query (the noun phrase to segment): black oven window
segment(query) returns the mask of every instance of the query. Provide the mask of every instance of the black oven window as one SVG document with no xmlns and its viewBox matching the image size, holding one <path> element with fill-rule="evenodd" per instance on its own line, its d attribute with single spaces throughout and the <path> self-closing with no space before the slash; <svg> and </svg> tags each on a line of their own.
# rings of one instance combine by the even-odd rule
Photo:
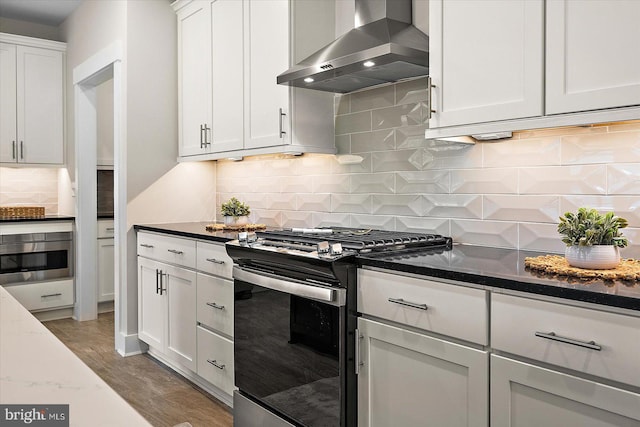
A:
<svg viewBox="0 0 640 427">
<path fill-rule="evenodd" d="M 0 255 L 0 274 L 14 273 L 36 271 L 59 269 L 64 269 L 68 268 L 68 255 L 66 250 L 55 250 L 51 251 L 28 253 L 10 254 Z"/>
</svg>

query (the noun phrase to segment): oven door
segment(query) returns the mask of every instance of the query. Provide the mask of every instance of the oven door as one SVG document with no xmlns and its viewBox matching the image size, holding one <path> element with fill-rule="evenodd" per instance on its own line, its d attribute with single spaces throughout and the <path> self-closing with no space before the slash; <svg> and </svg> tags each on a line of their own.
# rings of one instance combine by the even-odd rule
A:
<svg viewBox="0 0 640 427">
<path fill-rule="evenodd" d="M 345 426 L 345 397 L 346 289 L 333 287 L 286 278 L 235 266 L 234 275 L 236 298 L 234 305 L 234 344 L 235 382 L 242 395 L 291 423 L 304 426 Z"/>
</svg>

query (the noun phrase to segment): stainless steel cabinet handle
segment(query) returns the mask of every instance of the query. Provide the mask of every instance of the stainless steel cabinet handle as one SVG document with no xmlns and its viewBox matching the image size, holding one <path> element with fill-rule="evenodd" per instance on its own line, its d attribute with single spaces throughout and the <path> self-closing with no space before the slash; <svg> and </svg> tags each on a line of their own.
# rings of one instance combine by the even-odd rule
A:
<svg viewBox="0 0 640 427">
<path fill-rule="evenodd" d="M 279 137 L 282 139 L 286 133 L 283 129 L 283 117 L 287 116 L 286 115 L 286 113 L 284 113 L 282 108 L 280 108 L 279 111 Z"/>
<path fill-rule="evenodd" d="M 208 302 L 205 304 L 213 308 L 221 310 L 225 310 L 225 306 L 217 305 L 216 303 L 212 302 Z"/>
<path fill-rule="evenodd" d="M 565 343 L 598 351 L 601 351 L 602 347 L 597 344 L 593 340 L 588 342 L 577 340 L 556 335 L 555 332 L 544 333 L 542 332 L 535 332 L 535 336 L 551 340 Z"/>
<path fill-rule="evenodd" d="M 20 159 L 24 159 L 24 146 L 23 141 L 20 141 Z"/>
<path fill-rule="evenodd" d="M 205 124 L 204 127 L 204 145 L 206 149 L 206 146 L 211 145 L 211 138 L 209 138 L 209 137 L 211 133 L 211 128 L 209 127 Z"/>
<path fill-rule="evenodd" d="M 156 294 L 160 294 L 160 281 L 159 277 L 160 273 L 160 270 L 156 269 Z"/>
<path fill-rule="evenodd" d="M 16 159 L 16 141 L 12 141 L 12 159 Z"/>
<path fill-rule="evenodd" d="M 148 248 L 154 248 L 154 246 L 153 245 L 145 244 L 140 244 L 141 247 Z"/>
<path fill-rule="evenodd" d="M 163 276 L 167 276 L 167 274 L 162 272 L 162 270 L 160 270 L 159 279 L 160 277 L 159 285 L 160 295 L 163 295 L 166 291 L 167 290 L 166 287 L 163 287 Z"/>
<path fill-rule="evenodd" d="M 424 310 L 428 310 L 428 306 L 425 304 L 415 303 L 403 300 L 403 299 L 388 298 L 389 302 L 401 305 L 419 309 Z"/>
<path fill-rule="evenodd" d="M 214 258 L 206 258 L 206 262 L 207 261 L 217 264 L 225 264 L 225 261 L 221 260 L 218 260 Z"/>
<path fill-rule="evenodd" d="M 108 231 L 114 231 L 114 228 L 113 227 L 109 227 L 104 230 Z"/>
<path fill-rule="evenodd" d="M 432 88 L 436 88 L 436 85 L 432 84 L 432 80 L 431 77 L 427 77 L 427 119 L 431 119 L 433 113 L 436 113 L 436 111 L 433 107 L 433 105 Z"/>
<path fill-rule="evenodd" d="M 52 297 L 60 296 L 63 294 L 61 293 L 55 293 L 53 294 L 41 295 L 41 298 L 45 298 Z"/>
<path fill-rule="evenodd" d="M 183 253 L 185 252 L 177 250 L 173 249 L 168 249 L 168 252 L 173 253 L 179 255 L 185 254 Z"/>
<path fill-rule="evenodd" d="M 203 148 L 204 148 L 203 135 L 204 127 L 201 123 L 200 128 L 200 147 Z"/>
<path fill-rule="evenodd" d="M 360 372 L 360 368 L 364 365 L 364 363 L 361 359 L 361 340 L 365 337 L 359 333 L 361 332 L 357 328 L 355 331 L 355 356 L 354 354 L 355 362 L 355 373 L 357 376 Z"/>
<path fill-rule="evenodd" d="M 221 370 L 225 369 L 225 365 L 223 364 L 218 364 L 216 360 L 213 360 L 207 359 L 207 362 L 219 369 Z"/>
</svg>

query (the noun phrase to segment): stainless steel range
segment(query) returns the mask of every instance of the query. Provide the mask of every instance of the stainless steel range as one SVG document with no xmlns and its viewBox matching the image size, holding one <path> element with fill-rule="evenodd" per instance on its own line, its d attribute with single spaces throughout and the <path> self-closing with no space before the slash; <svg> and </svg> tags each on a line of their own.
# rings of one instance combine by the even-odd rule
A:
<svg viewBox="0 0 640 427">
<path fill-rule="evenodd" d="M 451 239 L 440 235 L 365 229 L 335 228 L 317 228 L 241 233 L 238 240 L 226 243 L 227 252 L 234 261 L 234 343 L 235 383 L 239 389 L 234 395 L 234 426 L 357 426 L 357 382 L 355 361 L 356 295 L 356 267 L 355 256 L 359 253 L 375 251 L 395 251 L 416 247 L 446 250 L 451 248 Z"/>
</svg>

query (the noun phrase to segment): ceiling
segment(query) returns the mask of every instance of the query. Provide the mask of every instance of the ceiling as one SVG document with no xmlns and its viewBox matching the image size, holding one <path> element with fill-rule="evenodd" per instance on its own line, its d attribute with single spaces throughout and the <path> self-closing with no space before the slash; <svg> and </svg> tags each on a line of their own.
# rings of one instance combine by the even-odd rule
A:
<svg viewBox="0 0 640 427">
<path fill-rule="evenodd" d="M 0 17 L 13 19 L 53 26 L 58 26 L 81 4 L 83 0 L 0 0 Z"/>
</svg>

